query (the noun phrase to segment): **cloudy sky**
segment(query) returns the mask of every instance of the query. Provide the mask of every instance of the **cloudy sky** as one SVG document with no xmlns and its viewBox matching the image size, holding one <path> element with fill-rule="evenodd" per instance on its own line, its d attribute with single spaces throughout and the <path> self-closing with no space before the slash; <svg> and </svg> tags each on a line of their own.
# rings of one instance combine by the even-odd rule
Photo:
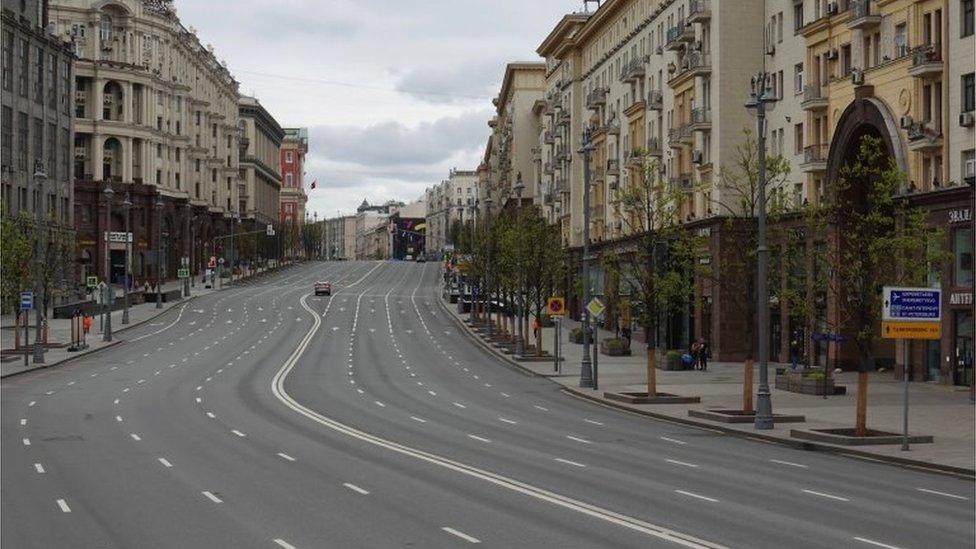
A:
<svg viewBox="0 0 976 549">
<path fill-rule="evenodd" d="M 506 61 L 537 60 L 535 49 L 563 14 L 581 8 L 583 0 L 425 0 L 414 2 L 386 0 L 176 0 L 178 13 L 185 26 L 195 27 L 202 42 L 211 43 L 241 84 L 241 93 L 255 95 L 283 126 L 308 126 L 311 135 L 305 185 L 316 179 L 318 189 L 310 192 L 309 209 L 322 217 L 351 212 L 365 198 L 371 202 L 416 199 L 426 187 L 444 179 L 451 167 L 474 169 L 487 139 L 492 97 L 498 92 Z"/>
</svg>

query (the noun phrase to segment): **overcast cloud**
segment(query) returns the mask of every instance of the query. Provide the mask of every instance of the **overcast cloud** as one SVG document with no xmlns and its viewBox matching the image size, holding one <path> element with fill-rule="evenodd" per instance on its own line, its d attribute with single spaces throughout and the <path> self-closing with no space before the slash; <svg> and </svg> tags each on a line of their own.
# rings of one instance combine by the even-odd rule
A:
<svg viewBox="0 0 976 549">
<path fill-rule="evenodd" d="M 430 0 L 410 2 L 387 0 L 176 0 L 178 13 L 185 26 L 196 28 L 202 43 L 211 43 L 241 84 L 241 92 L 256 96 L 283 126 L 308 126 L 311 136 L 305 185 L 317 180 L 317 189 L 310 192 L 308 207 L 323 217 L 352 212 L 363 199 L 378 203 L 390 199 L 409 201 L 421 196 L 425 188 L 444 179 L 451 167 L 474 169 L 483 152 L 491 110 L 491 99 L 498 91 L 506 62 L 537 59 L 535 48 L 564 13 L 580 9 L 582 0 Z"/>
</svg>

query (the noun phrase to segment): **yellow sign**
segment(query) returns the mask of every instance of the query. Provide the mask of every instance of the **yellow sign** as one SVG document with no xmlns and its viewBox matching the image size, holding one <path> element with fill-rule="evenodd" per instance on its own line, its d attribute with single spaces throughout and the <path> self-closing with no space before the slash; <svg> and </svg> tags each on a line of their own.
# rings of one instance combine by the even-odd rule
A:
<svg viewBox="0 0 976 549">
<path fill-rule="evenodd" d="M 561 297 L 550 297 L 547 301 L 547 314 L 551 316 L 560 316 L 565 315 L 565 298 Z"/>
<path fill-rule="evenodd" d="M 941 323 L 929 321 L 882 321 L 882 337 L 890 339 L 929 339 L 934 340 L 941 339 Z"/>
</svg>

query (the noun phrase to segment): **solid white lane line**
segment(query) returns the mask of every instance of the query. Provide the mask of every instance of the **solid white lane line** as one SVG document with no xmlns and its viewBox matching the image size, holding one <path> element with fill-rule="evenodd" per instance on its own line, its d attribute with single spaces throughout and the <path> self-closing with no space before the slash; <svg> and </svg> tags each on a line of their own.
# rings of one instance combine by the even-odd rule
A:
<svg viewBox="0 0 976 549">
<path fill-rule="evenodd" d="M 343 486 L 349 489 L 362 495 L 368 495 L 370 492 L 362 488 L 350 483 L 344 483 Z"/>
<path fill-rule="evenodd" d="M 24 446 L 30 446 L 31 444 L 30 439 L 28 438 L 23 438 L 22 441 Z"/>
<path fill-rule="evenodd" d="M 570 435 L 566 435 L 566 438 L 572 440 L 582 443 L 587 444 L 592 444 L 592 442 L 588 440 Z"/>
<path fill-rule="evenodd" d="M 924 488 L 916 488 L 916 490 L 927 493 L 962 500 L 968 500 L 969 498 L 964 496 L 943 492 L 933 490 Z"/>
<path fill-rule="evenodd" d="M 851 501 L 847 498 L 843 497 L 824 493 L 805 489 L 800 490 L 805 493 L 822 497 L 839 501 L 843 501 L 846 502 Z"/>
<path fill-rule="evenodd" d="M 674 464 L 679 465 L 695 468 L 699 467 L 698 466 L 698 465 L 686 462 L 675 460 L 670 459 L 666 459 L 666 462 Z"/>
<path fill-rule="evenodd" d="M 666 441 L 681 445 L 685 445 L 688 443 L 687 442 L 667 437 L 661 436 L 660 439 Z"/>
<path fill-rule="evenodd" d="M 549 411 L 548 408 L 543 407 L 538 405 L 533 405 L 533 407 L 542 411 Z"/>
<path fill-rule="evenodd" d="M 484 438 L 476 435 L 470 434 L 466 435 L 472 439 L 487 443 L 490 443 L 491 441 L 490 439 Z"/>
<path fill-rule="evenodd" d="M 280 538 L 277 538 L 272 541 L 284 549 L 297 549 L 296 547 L 290 544 L 284 540 Z"/>
<path fill-rule="evenodd" d="M 422 423 L 426 423 L 427 421 L 427 420 L 414 416 L 410 416 L 411 419 L 417 422 Z"/>
<path fill-rule="evenodd" d="M 464 409 L 462 408 L 466 408 L 466 406 L 462 404 L 457 402 L 455 402 L 451 403 L 455 406 Z"/>
<path fill-rule="evenodd" d="M 42 464 L 40 463 L 36 463 L 35 462 L 34 467 L 37 473 L 41 474 L 45 473 L 45 471 Z"/>
<path fill-rule="evenodd" d="M 700 499 L 714 503 L 719 501 L 719 500 L 705 496 L 682 490 L 675 489 L 675 492 L 684 495 L 695 498 Z"/>
<path fill-rule="evenodd" d="M 212 501 L 216 503 L 222 503 L 222 500 L 210 492 L 208 491 L 202 491 L 201 493 L 206 497 Z"/>
<path fill-rule="evenodd" d="M 602 426 L 605 424 L 604 423 L 597 421 L 589 419 L 584 419 L 585 422 L 596 425 Z"/>
<path fill-rule="evenodd" d="M 566 464 L 581 468 L 586 467 L 584 464 L 573 461 L 568 460 L 561 458 L 554 458 L 555 461 Z"/>
<path fill-rule="evenodd" d="M 800 468 L 808 468 L 807 465 L 786 461 L 779 460 L 775 459 L 770 459 L 771 462 L 783 465 Z"/>
<path fill-rule="evenodd" d="M 134 433 L 133 433 L 129 435 L 133 440 L 137 441 L 141 441 L 141 440 L 140 436 Z"/>
<path fill-rule="evenodd" d="M 279 452 L 277 455 L 282 458 L 288 461 L 289 461 L 293 462 L 297 460 L 295 458 L 283 453 Z"/>
<path fill-rule="evenodd" d="M 447 527 L 442 527 L 441 530 L 471 543 L 475 544 L 480 543 L 480 540 L 453 528 Z"/>
<path fill-rule="evenodd" d="M 56 502 L 58 506 L 63 513 L 70 513 L 71 511 L 70 507 L 69 507 L 64 499 L 57 499 Z"/>
<path fill-rule="evenodd" d="M 164 458 L 158 458 L 158 461 L 165 467 L 170 468 L 173 466 L 172 465 L 169 461 Z"/>
<path fill-rule="evenodd" d="M 498 420 L 509 424 L 517 424 L 517 422 L 506 418 L 500 417 L 498 417 Z"/>
<path fill-rule="evenodd" d="M 872 540 L 867 538 L 859 537 L 852 538 L 857 541 L 878 547 L 881 547 L 885 549 L 902 549 L 899 547 Z"/>
</svg>

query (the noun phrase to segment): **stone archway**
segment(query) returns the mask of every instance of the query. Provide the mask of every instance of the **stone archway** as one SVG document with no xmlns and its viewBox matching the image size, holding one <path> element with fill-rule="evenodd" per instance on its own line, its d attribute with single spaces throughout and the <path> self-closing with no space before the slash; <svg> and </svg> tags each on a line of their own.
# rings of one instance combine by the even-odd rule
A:
<svg viewBox="0 0 976 549">
<path fill-rule="evenodd" d="M 862 91 L 859 87 L 857 97 L 844 111 L 836 123 L 836 128 L 832 137 L 827 163 L 827 181 L 831 183 L 835 182 L 845 164 L 857 150 L 860 139 L 867 134 L 881 138 L 890 156 L 893 157 L 899 169 L 908 172 L 907 152 L 899 132 L 897 123 L 890 109 L 880 100 L 870 95 L 871 91 Z"/>
</svg>

